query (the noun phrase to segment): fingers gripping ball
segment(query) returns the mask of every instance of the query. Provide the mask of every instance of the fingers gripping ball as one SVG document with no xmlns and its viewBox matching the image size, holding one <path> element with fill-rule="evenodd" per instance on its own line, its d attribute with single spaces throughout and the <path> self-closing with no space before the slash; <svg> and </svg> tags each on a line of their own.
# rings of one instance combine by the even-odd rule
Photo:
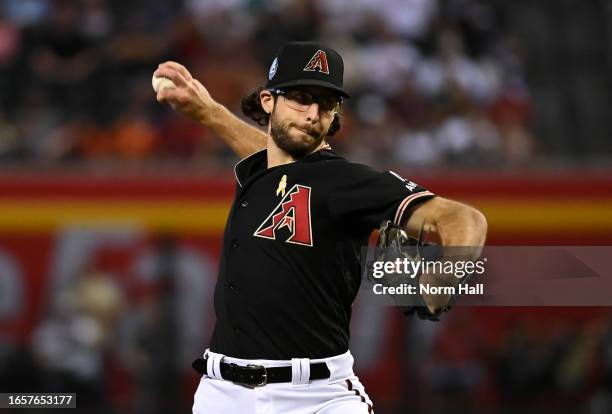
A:
<svg viewBox="0 0 612 414">
<path fill-rule="evenodd" d="M 153 76 L 152 81 L 152 85 L 155 92 L 158 93 L 165 88 L 176 88 L 176 86 L 172 80 L 168 78 L 164 77 L 161 77 Z"/>
</svg>

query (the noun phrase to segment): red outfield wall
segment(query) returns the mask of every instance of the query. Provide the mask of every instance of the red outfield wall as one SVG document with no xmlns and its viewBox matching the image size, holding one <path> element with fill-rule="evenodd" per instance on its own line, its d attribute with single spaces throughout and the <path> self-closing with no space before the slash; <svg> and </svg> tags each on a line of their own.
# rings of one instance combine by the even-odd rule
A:
<svg viewBox="0 0 612 414">
<path fill-rule="evenodd" d="M 220 242 L 235 184 L 231 175 L 201 176 L 178 174 L 120 175 L 122 176 L 64 173 L 36 174 L 5 174 L 0 180 L 0 334 L 23 343 L 30 342 L 32 331 L 46 311 L 46 307 L 57 287 L 73 281 L 86 269 L 100 269 L 112 275 L 120 282 L 130 303 L 136 303 L 144 297 L 157 294 L 162 287 L 144 273 L 140 264 L 155 251 L 159 236 L 171 237 L 185 253 L 202 265 L 202 277 L 210 280 L 204 296 L 195 299 L 205 301 L 200 317 L 194 321 L 202 326 L 204 346 L 214 322 L 211 299 Z M 489 221 L 489 244 L 612 245 L 612 177 L 601 174 L 581 175 L 484 175 L 454 174 L 447 176 L 416 177 L 416 181 L 435 193 L 472 204 L 483 211 Z M 359 371 L 376 400 L 393 404 L 406 384 L 396 367 L 398 357 L 403 354 L 402 321 L 395 312 L 389 315 L 374 334 L 385 337 L 371 359 L 361 355 Z M 488 333 L 480 340 L 493 342 L 519 313 L 519 309 L 496 309 L 479 313 L 478 320 Z M 539 315 L 546 320 L 580 321 L 597 313 L 586 308 L 545 311 L 530 314 L 533 319 Z M 368 348 L 373 338 L 361 334 L 361 327 L 371 325 L 367 319 L 360 322 L 358 302 L 353 330 L 356 349 L 363 340 Z"/>
</svg>

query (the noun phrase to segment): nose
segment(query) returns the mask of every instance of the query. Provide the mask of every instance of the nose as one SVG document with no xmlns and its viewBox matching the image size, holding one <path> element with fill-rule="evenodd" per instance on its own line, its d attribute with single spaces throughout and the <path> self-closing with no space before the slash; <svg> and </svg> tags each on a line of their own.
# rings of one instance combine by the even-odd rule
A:
<svg viewBox="0 0 612 414">
<path fill-rule="evenodd" d="M 306 115 L 307 120 L 311 122 L 317 122 L 319 118 L 319 113 L 320 107 L 319 109 L 319 104 L 315 102 L 310 105 L 305 113 Z"/>
</svg>

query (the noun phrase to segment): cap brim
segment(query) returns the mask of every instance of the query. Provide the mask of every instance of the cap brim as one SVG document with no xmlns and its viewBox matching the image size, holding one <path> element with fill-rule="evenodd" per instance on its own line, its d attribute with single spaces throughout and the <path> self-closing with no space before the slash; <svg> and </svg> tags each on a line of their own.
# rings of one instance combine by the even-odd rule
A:
<svg viewBox="0 0 612 414">
<path fill-rule="evenodd" d="M 282 88 L 296 86 L 318 86 L 327 88 L 332 90 L 338 93 L 342 96 L 346 98 L 350 98 L 350 96 L 344 89 L 340 88 L 333 84 L 329 82 L 324 81 L 315 79 L 304 79 L 300 80 L 296 80 L 285 82 L 271 86 L 274 88 Z"/>
</svg>

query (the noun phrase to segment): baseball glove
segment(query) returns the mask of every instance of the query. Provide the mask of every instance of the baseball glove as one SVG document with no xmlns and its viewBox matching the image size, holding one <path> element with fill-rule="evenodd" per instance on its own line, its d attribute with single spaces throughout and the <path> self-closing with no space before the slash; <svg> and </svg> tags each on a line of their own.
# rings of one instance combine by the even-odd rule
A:
<svg viewBox="0 0 612 414">
<path fill-rule="evenodd" d="M 368 262 L 368 279 L 373 280 L 374 271 L 373 267 L 375 261 L 382 262 L 396 262 L 397 258 L 404 262 L 420 262 L 425 252 L 426 233 L 423 225 L 418 234 L 417 238 L 409 237 L 403 228 L 395 225 L 389 221 L 384 221 L 378 230 L 378 239 L 374 248 L 373 256 Z M 394 299 L 405 315 L 411 315 L 416 314 L 420 319 L 438 321 L 440 313 L 432 314 L 427 307 L 422 296 L 418 293 L 421 275 L 420 269 L 417 274 L 389 273 L 385 272 L 383 276 L 378 278 L 379 283 L 387 287 L 414 286 L 413 291 L 418 292 L 408 298 L 401 295 L 394 295 Z M 435 247 L 428 246 L 427 252 L 429 256 Z M 410 305 L 405 304 L 409 298 Z"/>
</svg>

